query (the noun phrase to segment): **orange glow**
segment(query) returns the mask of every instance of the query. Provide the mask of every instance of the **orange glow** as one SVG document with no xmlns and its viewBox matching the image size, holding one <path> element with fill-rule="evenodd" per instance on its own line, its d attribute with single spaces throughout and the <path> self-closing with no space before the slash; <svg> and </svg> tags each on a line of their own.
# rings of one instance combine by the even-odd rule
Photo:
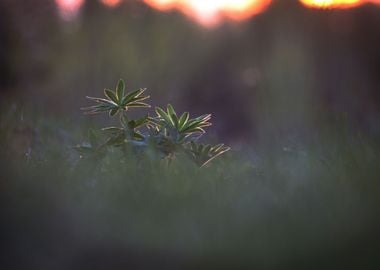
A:
<svg viewBox="0 0 380 270">
<path fill-rule="evenodd" d="M 142 0 L 145 2 L 149 5 L 159 10 L 164 11 L 174 8 L 178 5 L 180 1 L 170 0 Z"/>
<path fill-rule="evenodd" d="M 155 9 L 162 11 L 166 11 L 176 9 L 201 24 L 207 27 L 217 26 L 223 19 L 230 19 L 236 21 L 241 21 L 262 12 L 271 4 L 272 0 L 141 0 Z M 333 8 L 349 8 L 368 3 L 380 4 L 380 0 L 298 0 L 305 6 L 311 8 L 324 8 L 328 9 Z M 67 20 L 71 20 L 76 17 L 80 8 L 84 4 L 85 0 L 55 0 L 56 4 L 63 19 Z M 97 0 L 108 7 L 115 7 L 120 4 L 123 0 Z"/>
<path fill-rule="evenodd" d="M 59 11 L 62 17 L 69 20 L 75 16 L 82 5 L 84 1 L 85 0 L 55 0 L 56 3 L 59 9 Z"/>
<path fill-rule="evenodd" d="M 101 0 L 102 3 L 107 6 L 111 7 L 115 7 L 122 2 L 120 1 L 122 0 Z"/>
<path fill-rule="evenodd" d="M 228 18 L 237 21 L 241 21 L 261 12 L 271 3 L 271 0 L 199 0 L 142 0 L 149 5 L 159 10 L 164 11 L 172 9 L 180 10 L 181 12 L 194 19 L 203 25 L 208 26 L 215 26 L 224 18 Z"/>
<path fill-rule="evenodd" d="M 380 4 L 380 0 L 300 0 L 305 6 L 315 8 L 350 8 L 358 6 L 367 3 L 375 3 Z"/>
</svg>

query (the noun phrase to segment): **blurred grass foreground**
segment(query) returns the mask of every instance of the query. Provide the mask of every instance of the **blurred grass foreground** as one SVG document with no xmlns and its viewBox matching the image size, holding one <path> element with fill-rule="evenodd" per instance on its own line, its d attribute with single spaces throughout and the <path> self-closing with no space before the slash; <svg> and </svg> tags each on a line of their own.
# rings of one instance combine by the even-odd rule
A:
<svg viewBox="0 0 380 270">
<path fill-rule="evenodd" d="M 86 0 L 76 17 L 68 21 L 61 18 L 53 0 L 0 0 L 0 218 L 1 238 L 0 269 L 345 269 L 380 269 L 380 50 L 380 8 L 370 4 L 348 9 L 318 10 L 307 8 L 292 0 L 273 1 L 265 11 L 240 23 L 226 21 L 211 29 L 196 24 L 176 11 L 159 12 L 138 1 L 123 1 L 112 9 L 94 0 Z M 148 156 L 127 155 L 119 148 L 110 148 L 106 155 L 83 158 L 73 147 L 88 140 L 88 129 L 94 129 L 99 137 L 103 136 L 100 130 L 108 120 L 105 116 L 84 117 L 78 108 L 89 105 L 84 96 L 99 96 L 103 89 L 111 87 L 119 78 L 125 78 L 128 91 L 147 86 L 153 104 L 161 106 L 171 102 L 179 112 L 188 111 L 193 115 L 213 113 L 214 125 L 208 128 L 210 143 L 221 141 L 231 146 L 231 150 L 201 169 L 181 158 L 166 166 Z M 138 110 L 133 116 L 140 117 Z"/>
</svg>

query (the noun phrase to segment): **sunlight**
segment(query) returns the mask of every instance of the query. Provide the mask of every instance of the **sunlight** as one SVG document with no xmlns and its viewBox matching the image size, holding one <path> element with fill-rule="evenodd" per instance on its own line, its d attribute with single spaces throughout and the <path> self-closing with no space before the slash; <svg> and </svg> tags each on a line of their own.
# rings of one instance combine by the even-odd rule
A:
<svg viewBox="0 0 380 270">
<path fill-rule="evenodd" d="M 143 0 L 149 5 L 156 9 L 163 10 L 177 9 L 178 10 L 205 26 L 214 26 L 221 22 L 223 18 L 228 18 L 236 21 L 240 21 L 257 14 L 263 11 L 271 2 L 271 0 L 210 0 L 206 1 L 202 0 Z"/>
<path fill-rule="evenodd" d="M 56 3 L 60 13 L 63 19 L 68 20 L 70 20 L 74 18 L 77 14 L 80 8 L 83 4 L 84 0 L 55 0 Z"/>
<path fill-rule="evenodd" d="M 111 7 L 115 7 L 121 3 L 121 0 L 101 0 L 101 4 L 102 3 L 107 6 Z"/>
<path fill-rule="evenodd" d="M 375 3 L 380 4 L 380 0 L 300 0 L 305 6 L 315 8 L 349 8 L 356 7 L 363 4 L 370 3 Z"/>
<path fill-rule="evenodd" d="M 178 5 L 180 1 L 172 0 L 142 0 L 146 3 L 152 7 L 159 10 L 164 11 L 174 8 Z"/>
<path fill-rule="evenodd" d="M 174 9 L 178 10 L 187 16 L 204 26 L 211 27 L 218 25 L 225 19 L 229 19 L 235 21 L 241 21 L 258 14 L 262 12 L 271 4 L 272 0 L 141 0 L 148 5 L 160 11 L 166 11 Z M 304 6 L 312 8 L 347 8 L 356 7 L 363 4 L 370 3 L 380 4 L 380 0 L 299 0 Z M 83 4 L 85 0 L 55 0 L 61 16 L 66 20 L 71 20 L 76 17 L 80 8 Z M 109 7 L 116 7 L 124 0 L 99 0 L 99 2 Z"/>
</svg>

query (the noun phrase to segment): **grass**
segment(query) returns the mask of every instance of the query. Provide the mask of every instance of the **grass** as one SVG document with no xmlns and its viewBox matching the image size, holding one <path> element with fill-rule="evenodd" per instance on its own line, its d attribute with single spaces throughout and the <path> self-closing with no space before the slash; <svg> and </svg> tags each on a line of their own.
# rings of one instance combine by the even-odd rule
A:
<svg viewBox="0 0 380 270">
<path fill-rule="evenodd" d="M 380 144 L 376 138 L 332 126 L 319 133 L 312 142 L 299 147 L 267 148 L 260 145 L 251 145 L 240 151 L 233 150 L 224 157 L 201 169 L 187 162 L 175 162 L 169 167 L 148 159 L 123 158 L 118 150 L 101 160 L 81 159 L 71 147 L 81 140 L 79 127 L 37 115 L 23 121 L 5 112 L 1 114 L 1 212 L 5 251 L 0 259 L 5 269 L 134 269 L 138 268 L 217 269 L 247 268 L 252 269 L 375 269 L 377 265 L 380 188 L 378 167 Z M 22 154 L 30 148 L 28 158 Z"/>
</svg>

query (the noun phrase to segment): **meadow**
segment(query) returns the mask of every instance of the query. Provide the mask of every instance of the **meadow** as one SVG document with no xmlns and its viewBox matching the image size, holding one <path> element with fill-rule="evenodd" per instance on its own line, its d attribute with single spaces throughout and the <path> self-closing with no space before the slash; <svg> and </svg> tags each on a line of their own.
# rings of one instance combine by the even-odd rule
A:
<svg viewBox="0 0 380 270">
<path fill-rule="evenodd" d="M 58 119 L 49 119 L 36 113 L 26 114 L 20 120 L 20 109 L 14 106 L 3 113 L 1 121 L 2 223 L 6 247 L 3 262 L 8 267 L 39 269 L 100 269 L 180 268 L 229 269 L 236 267 L 267 269 L 375 269 L 377 263 L 380 190 L 378 165 L 380 145 L 378 140 L 353 131 L 339 123 L 315 134 L 314 142 L 303 145 L 288 145 L 278 148 L 253 144 L 240 150 L 233 150 L 201 169 L 185 159 L 177 159 L 168 166 L 148 157 L 138 158 L 131 153 L 127 155 L 118 148 L 111 148 L 105 156 L 84 158 L 72 146 L 86 138 L 85 123 L 80 127 Z"/>
</svg>

